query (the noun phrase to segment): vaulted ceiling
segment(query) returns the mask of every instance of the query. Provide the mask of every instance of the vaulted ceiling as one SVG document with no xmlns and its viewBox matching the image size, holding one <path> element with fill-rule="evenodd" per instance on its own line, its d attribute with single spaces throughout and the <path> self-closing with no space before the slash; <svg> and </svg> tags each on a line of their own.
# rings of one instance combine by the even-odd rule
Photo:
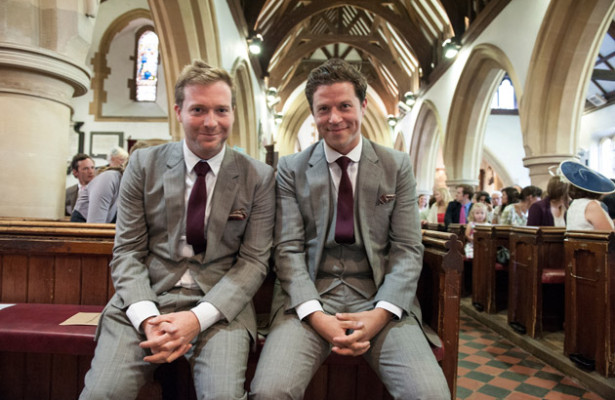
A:
<svg viewBox="0 0 615 400">
<path fill-rule="evenodd" d="M 408 91 L 417 92 L 421 86 L 429 81 L 429 75 L 441 60 L 441 44 L 447 39 L 454 36 L 460 37 L 469 25 L 490 0 L 345 0 L 229 0 L 229 4 L 238 10 L 245 22 L 248 37 L 259 33 L 263 38 L 263 52 L 258 56 L 261 72 L 268 81 L 268 86 L 277 88 L 283 104 L 293 90 L 303 83 L 312 68 L 328 58 L 337 57 L 345 59 L 359 67 L 390 113 L 394 113 L 397 104 Z"/>
</svg>

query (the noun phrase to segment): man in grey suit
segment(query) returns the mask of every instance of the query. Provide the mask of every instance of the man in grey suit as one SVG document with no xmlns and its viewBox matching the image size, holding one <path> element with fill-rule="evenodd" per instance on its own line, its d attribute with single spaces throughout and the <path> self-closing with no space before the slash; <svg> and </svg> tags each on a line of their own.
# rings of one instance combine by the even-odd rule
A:
<svg viewBox="0 0 615 400">
<path fill-rule="evenodd" d="M 274 301 L 272 327 L 261 353 L 250 395 L 257 399 L 301 399 L 313 375 L 331 351 L 346 356 L 363 355 L 396 399 L 446 399 L 450 397 L 446 382 L 420 324 L 420 313 L 415 293 L 422 264 L 422 246 L 415 183 L 408 155 L 373 143 L 361 137 L 361 123 L 366 107 L 366 80 L 357 70 L 342 60 L 332 59 L 310 72 L 305 91 L 319 133 L 324 139 L 299 153 L 282 158 L 278 164 L 277 187 L 277 209 L 275 236 L 275 270 L 282 289 Z"/>
<path fill-rule="evenodd" d="M 275 212 L 273 168 L 224 146 L 235 117 L 232 79 L 224 70 L 212 67 L 199 60 L 182 70 L 175 88 L 176 116 L 185 133 L 184 141 L 139 150 L 133 153 L 121 183 L 115 243 L 111 271 L 116 293 L 105 308 L 97 332 L 97 346 L 91 369 L 86 376 L 81 399 L 135 399 L 140 388 L 152 374 L 157 363 L 170 362 L 184 355 L 192 367 L 197 397 L 211 399 L 238 399 L 247 397 L 244 388 L 245 374 L 250 346 L 256 335 L 256 320 L 251 300 L 267 274 Z"/>
</svg>

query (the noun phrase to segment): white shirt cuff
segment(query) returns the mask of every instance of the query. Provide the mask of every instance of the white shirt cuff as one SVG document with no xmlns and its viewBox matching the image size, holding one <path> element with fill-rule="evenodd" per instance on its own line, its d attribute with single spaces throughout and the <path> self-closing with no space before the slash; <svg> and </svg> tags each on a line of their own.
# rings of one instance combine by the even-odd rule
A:
<svg viewBox="0 0 615 400">
<path fill-rule="evenodd" d="M 382 308 L 390 312 L 395 315 L 397 319 L 401 319 L 403 312 L 403 310 L 399 307 L 393 304 L 386 301 L 381 300 L 376 304 L 376 308 Z"/>
<path fill-rule="evenodd" d="M 309 315 L 317 311 L 324 311 L 321 304 L 318 300 L 309 300 L 295 307 L 295 310 L 297 314 L 299 319 L 302 320 Z"/>
<path fill-rule="evenodd" d="M 196 315 L 196 316 L 199 321 L 201 333 L 223 318 L 222 313 L 212 304 L 208 302 L 202 302 L 190 310 Z"/>
<path fill-rule="evenodd" d="M 126 314 L 130 321 L 137 331 L 142 332 L 141 327 L 142 322 L 147 318 L 160 315 L 160 313 L 156 306 L 154 302 L 146 300 L 134 303 L 127 308 Z"/>
</svg>

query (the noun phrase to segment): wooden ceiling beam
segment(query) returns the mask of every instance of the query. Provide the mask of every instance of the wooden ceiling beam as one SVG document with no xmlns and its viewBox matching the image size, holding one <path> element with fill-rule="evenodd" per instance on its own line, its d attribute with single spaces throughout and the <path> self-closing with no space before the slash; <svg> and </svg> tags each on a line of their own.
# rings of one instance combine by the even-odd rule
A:
<svg viewBox="0 0 615 400">
<path fill-rule="evenodd" d="M 422 66 L 424 70 L 429 70 L 431 61 L 432 54 L 431 45 L 423 34 L 416 25 L 408 23 L 408 20 L 395 13 L 381 4 L 370 0 L 348 0 L 344 1 L 334 0 L 315 0 L 304 7 L 294 8 L 283 16 L 279 16 L 275 22 L 275 30 L 269 30 L 265 38 L 265 49 L 261 56 L 264 61 L 268 61 L 282 41 L 285 36 L 289 34 L 296 25 L 303 20 L 310 18 L 326 10 L 337 7 L 346 6 L 350 6 L 360 8 L 371 12 L 383 18 L 400 33 L 401 36 L 405 38 L 411 51 L 416 55 L 420 65 Z M 284 1 L 294 2 L 294 0 L 286 0 Z"/>
</svg>

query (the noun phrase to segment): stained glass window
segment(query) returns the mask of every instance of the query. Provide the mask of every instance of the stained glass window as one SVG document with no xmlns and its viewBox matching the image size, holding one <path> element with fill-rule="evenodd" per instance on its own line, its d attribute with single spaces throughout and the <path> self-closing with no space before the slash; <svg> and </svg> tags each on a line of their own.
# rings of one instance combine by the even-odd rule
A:
<svg viewBox="0 0 615 400">
<path fill-rule="evenodd" d="M 158 61 L 159 55 L 158 48 L 159 40 L 157 35 L 152 30 L 147 30 L 138 38 L 137 45 L 136 70 L 136 100 L 141 102 L 148 101 L 155 101 L 157 93 L 158 69 Z"/>
</svg>

